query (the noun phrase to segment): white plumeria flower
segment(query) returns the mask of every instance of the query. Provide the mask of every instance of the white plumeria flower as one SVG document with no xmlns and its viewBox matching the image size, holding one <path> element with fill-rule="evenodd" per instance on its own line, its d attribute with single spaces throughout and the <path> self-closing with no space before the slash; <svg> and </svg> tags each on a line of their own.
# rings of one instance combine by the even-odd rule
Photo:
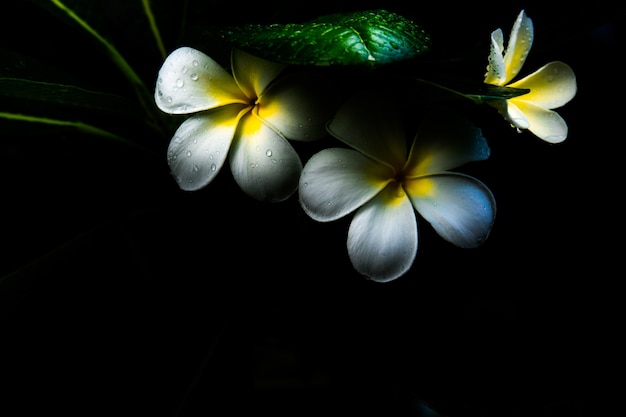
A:
<svg viewBox="0 0 626 417">
<path fill-rule="evenodd" d="M 466 163 L 487 159 L 491 151 L 481 132 L 467 121 L 448 114 L 437 114 L 425 119 L 408 149 L 404 125 L 390 106 L 391 101 L 375 98 L 370 90 L 365 95 L 351 99 L 340 108 L 328 126 L 329 133 L 352 148 L 337 147 L 325 149 L 313 155 L 306 163 L 300 178 L 299 199 L 304 211 L 313 219 L 322 222 L 329 222 L 354 213 L 347 236 L 347 250 L 354 268 L 369 279 L 380 282 L 388 282 L 405 274 L 413 264 L 418 249 L 418 218 L 415 211 L 428 221 L 441 237 L 459 247 L 469 248 L 479 246 L 488 236 L 495 218 L 496 207 L 493 194 L 483 183 L 466 174 L 449 171 Z"/>
<path fill-rule="evenodd" d="M 231 56 L 232 75 L 215 61 L 201 51 L 188 47 L 182 47 L 173 51 L 165 60 L 159 72 L 155 92 L 155 101 L 160 110 L 170 114 L 191 114 L 175 132 L 168 149 L 168 164 L 180 187 L 185 190 L 197 190 L 209 184 L 221 170 L 228 156 L 233 177 L 244 192 L 260 201 L 283 201 L 295 192 L 302 166 L 299 156 L 287 139 L 306 141 L 318 139 L 326 135 L 325 126 L 335 109 L 328 104 L 326 81 L 309 73 L 293 73 L 279 76 L 286 66 L 267 61 L 237 49 L 233 50 Z"/>
<path fill-rule="evenodd" d="M 576 77 L 571 67 L 560 61 L 550 62 L 533 73 L 515 82 L 511 82 L 520 71 L 527 57 L 533 42 L 534 30 L 532 21 L 522 10 L 517 17 L 512 29 L 505 52 L 503 32 L 499 28 L 491 33 L 491 49 L 484 83 L 522 89 L 530 89 L 529 93 L 505 100 L 495 100 L 487 102 L 494 107 L 519 131 L 528 130 L 546 142 L 557 143 L 564 141 L 568 134 L 568 126 L 562 117 L 553 110 L 566 104 L 574 97 L 577 91 Z"/>
</svg>

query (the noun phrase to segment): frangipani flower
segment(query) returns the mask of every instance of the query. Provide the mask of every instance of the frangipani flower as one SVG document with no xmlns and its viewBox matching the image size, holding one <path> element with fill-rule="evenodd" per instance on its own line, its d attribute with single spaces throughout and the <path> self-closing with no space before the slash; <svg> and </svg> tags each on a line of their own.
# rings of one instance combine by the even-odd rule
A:
<svg viewBox="0 0 626 417">
<path fill-rule="evenodd" d="M 235 48 L 231 55 L 232 75 L 207 55 L 191 47 L 182 47 L 172 52 L 165 60 L 159 72 L 155 92 L 155 101 L 160 110 L 170 114 L 191 114 L 177 129 L 168 149 L 168 164 L 180 187 L 185 190 L 198 190 L 211 182 L 222 168 L 228 155 L 233 177 L 244 192 L 259 201 L 282 201 L 295 192 L 302 167 L 301 159 L 287 139 L 306 141 L 318 139 L 327 135 L 325 125 L 332 116 L 334 109 L 327 101 L 329 97 L 326 80 L 309 73 L 294 73 L 279 76 L 286 66 L 264 60 Z"/>
<path fill-rule="evenodd" d="M 527 129 L 541 139 L 551 143 L 563 142 L 568 136 L 568 126 L 562 117 L 553 110 L 566 104 L 574 97 L 577 91 L 576 77 L 571 67 L 560 61 L 550 62 L 533 73 L 515 82 L 511 82 L 517 75 L 523 66 L 533 42 L 534 32 L 532 20 L 521 10 L 513 26 L 505 52 L 502 29 L 497 29 L 491 33 L 491 49 L 484 83 L 528 90 L 531 92 L 505 100 L 493 100 L 488 103 L 494 107 L 519 131 Z"/>
<path fill-rule="evenodd" d="M 479 130 L 466 121 L 446 113 L 435 114 L 425 119 L 409 147 L 406 140 L 405 126 L 388 104 L 391 100 L 377 99 L 370 92 L 344 103 L 328 126 L 329 133 L 352 148 L 333 147 L 319 151 L 308 160 L 300 177 L 299 198 L 304 211 L 313 219 L 322 222 L 329 222 L 354 213 L 347 236 L 347 249 L 351 262 L 357 271 L 374 281 L 385 282 L 398 278 L 409 270 L 417 254 L 418 242 L 418 220 L 415 211 L 428 221 L 439 235 L 456 246 L 470 248 L 480 245 L 488 236 L 495 218 L 496 207 L 493 195 L 485 185 L 473 177 L 451 170 L 471 161 L 487 159 L 491 151 Z M 384 103 L 378 107 L 372 103 Z"/>
</svg>

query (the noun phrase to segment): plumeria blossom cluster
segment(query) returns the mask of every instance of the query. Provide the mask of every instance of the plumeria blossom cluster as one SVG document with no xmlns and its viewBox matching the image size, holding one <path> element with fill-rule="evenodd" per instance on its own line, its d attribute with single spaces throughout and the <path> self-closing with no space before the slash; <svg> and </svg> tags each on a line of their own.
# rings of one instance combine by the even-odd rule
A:
<svg viewBox="0 0 626 417">
<path fill-rule="evenodd" d="M 340 89 L 332 80 L 315 72 L 289 68 L 233 47 L 229 71 L 200 50 L 182 46 L 167 57 L 159 72 L 155 90 L 155 101 L 160 110 L 173 115 L 189 115 L 173 134 L 167 157 L 170 169 L 181 189 L 191 191 L 208 186 L 228 162 L 231 173 L 242 191 L 260 202 L 280 202 L 296 195 L 304 212 L 318 222 L 329 222 L 352 215 L 347 235 L 347 253 L 356 271 L 373 281 L 388 282 L 403 276 L 412 266 L 417 255 L 419 222 L 422 218 L 445 240 L 461 248 L 476 248 L 488 238 L 496 217 L 495 197 L 485 183 L 458 170 L 464 165 L 485 160 L 490 156 L 490 148 L 480 129 L 450 108 L 434 107 L 418 117 L 407 118 L 383 83 L 354 90 L 344 96 L 337 93 Z M 516 18 L 505 50 L 503 31 L 493 31 L 484 84 L 530 90 L 513 98 L 486 100 L 503 115 L 504 119 L 519 131 L 527 130 L 545 142 L 558 143 L 567 137 L 567 124 L 554 110 L 570 101 L 576 94 L 576 80 L 572 69 L 563 62 L 550 62 L 528 76 L 513 82 L 528 56 L 533 40 L 533 23 L 522 10 Z M 337 139 L 337 145 L 319 150 L 303 162 L 291 141 L 314 141 L 326 137 Z"/>
</svg>

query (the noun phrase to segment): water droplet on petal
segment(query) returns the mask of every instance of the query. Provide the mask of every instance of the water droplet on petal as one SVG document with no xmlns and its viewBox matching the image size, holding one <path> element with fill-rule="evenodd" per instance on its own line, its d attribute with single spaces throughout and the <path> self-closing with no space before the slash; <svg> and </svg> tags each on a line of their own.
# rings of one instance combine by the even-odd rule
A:
<svg viewBox="0 0 626 417">
<path fill-rule="evenodd" d="M 267 149 L 265 153 L 267 157 L 271 157 L 272 155 L 272 153 L 271 149 Z"/>
</svg>

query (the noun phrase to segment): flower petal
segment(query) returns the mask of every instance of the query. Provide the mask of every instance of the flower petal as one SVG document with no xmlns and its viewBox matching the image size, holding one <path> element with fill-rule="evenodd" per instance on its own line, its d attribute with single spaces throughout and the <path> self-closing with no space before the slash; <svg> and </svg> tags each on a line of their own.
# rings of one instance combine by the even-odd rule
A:
<svg viewBox="0 0 626 417">
<path fill-rule="evenodd" d="M 239 49 L 233 49 L 231 56 L 231 63 L 233 70 L 233 75 L 240 88 L 249 99 L 256 99 L 261 96 L 264 91 L 267 87 L 278 75 L 285 67 L 284 65 L 265 60 Z"/>
<path fill-rule="evenodd" d="M 191 191 L 199 189 L 209 184 L 221 169 L 227 156 L 230 145 L 236 129 L 239 106 L 234 105 L 220 108 L 213 111 L 192 116 L 185 120 L 176 131 L 168 149 L 168 163 L 171 171 L 181 189 Z"/>
<path fill-rule="evenodd" d="M 514 78 L 519 72 L 524 64 L 532 45 L 534 36 L 534 30 L 532 20 L 526 15 L 523 9 L 518 15 L 511 31 L 504 58 L 506 71 L 505 84 Z"/>
<path fill-rule="evenodd" d="M 297 188 L 300 174 L 302 170 L 302 163 L 296 151 L 286 139 L 266 125 L 254 114 L 249 113 L 242 118 L 233 143 L 230 154 L 230 167 L 235 180 L 246 194 L 259 201 L 272 202 L 283 201 L 293 194 Z"/>
<path fill-rule="evenodd" d="M 513 98 L 517 101 L 524 101 L 533 102 L 538 105 L 550 109 L 554 109 L 562 106 L 569 102 L 576 94 L 577 90 L 577 84 L 575 75 L 571 67 L 564 63 L 559 61 L 555 61 L 547 64 L 531 74 L 516 82 L 509 85 L 509 87 L 530 89 L 529 93 Z"/>
<path fill-rule="evenodd" d="M 259 101 L 258 110 L 259 116 L 278 130 L 288 139 L 308 141 L 319 139 L 327 135 L 326 125 L 333 115 L 339 102 L 336 90 L 329 80 L 312 73 L 298 73 L 288 75 L 279 79 L 264 92 Z"/>
<path fill-rule="evenodd" d="M 155 102 L 159 109 L 170 114 L 187 114 L 209 109 L 233 103 L 247 103 L 246 98 L 235 82 L 232 76 L 215 61 L 201 51 L 188 47 L 182 47 L 173 51 L 165 60 L 159 71 L 155 93 Z"/>
<path fill-rule="evenodd" d="M 311 157 L 304 166 L 300 179 L 299 192 L 300 203 L 306 213 L 315 220 L 324 222 L 338 219 L 346 215 L 362 205 L 383 189 L 393 175 L 393 171 L 389 168 L 370 159 L 355 150 L 340 148 L 329 148 L 318 152 Z"/>
<path fill-rule="evenodd" d="M 376 92 L 370 89 L 363 89 L 352 95 L 337 111 L 327 128 L 329 133 L 338 139 L 373 159 L 395 167 L 402 167 L 406 160 L 407 148 L 405 126 L 401 118 L 399 109 L 394 107 L 395 101 L 382 93 Z"/>
<path fill-rule="evenodd" d="M 490 190 L 482 183 L 476 179 L 460 173 L 445 173 L 406 181 L 405 187 L 414 206 L 421 216 L 427 220 L 441 237 L 457 246 L 467 248 L 479 246 L 488 236 L 495 220 L 496 208 L 495 198 Z"/>
<path fill-rule="evenodd" d="M 504 101 L 497 101 L 492 105 L 497 108 L 500 114 L 514 127 L 518 129 L 529 129 L 530 124 L 526 116 L 514 102 L 510 100 Z"/>
<path fill-rule="evenodd" d="M 484 82 L 490 84 L 501 86 L 506 83 L 506 70 L 503 56 L 504 52 L 503 39 L 503 33 L 501 29 L 497 29 L 491 33 L 491 42 L 490 53 L 488 60 L 487 73 L 486 71 Z"/>
<path fill-rule="evenodd" d="M 443 171 L 456 168 L 468 162 L 488 159 L 490 150 L 486 139 L 482 136 L 481 131 L 468 120 L 450 112 L 440 110 L 426 117 L 417 133 L 410 152 L 406 172 L 406 176 L 416 176 Z"/>
<path fill-rule="evenodd" d="M 514 100 L 514 106 L 510 104 L 509 108 L 516 106 L 525 116 L 528 121 L 528 130 L 541 139 L 550 143 L 558 143 L 562 142 L 567 138 L 568 132 L 568 126 L 564 119 L 556 112 L 542 107 L 528 101 Z"/>
<path fill-rule="evenodd" d="M 409 199 L 403 193 L 401 198 L 396 193 L 397 183 L 391 183 L 378 195 L 367 203 L 356 212 L 348 230 L 347 246 L 350 259 L 355 269 L 360 273 L 375 281 L 386 282 L 393 280 L 401 276 L 409 270 L 413 263 L 417 252 L 418 242 L 418 233 L 416 215 Z"/>
</svg>

